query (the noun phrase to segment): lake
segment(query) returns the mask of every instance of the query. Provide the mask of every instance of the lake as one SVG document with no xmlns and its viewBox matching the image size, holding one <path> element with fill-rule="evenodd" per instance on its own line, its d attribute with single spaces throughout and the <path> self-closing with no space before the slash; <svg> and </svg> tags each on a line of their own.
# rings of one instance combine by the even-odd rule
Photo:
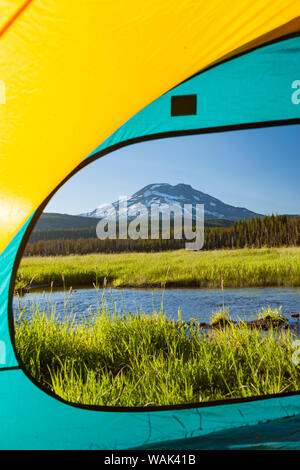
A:
<svg viewBox="0 0 300 470">
<path fill-rule="evenodd" d="M 50 293 L 46 291 L 42 292 L 32 291 L 24 295 L 20 300 L 22 306 L 26 306 L 28 313 L 37 302 L 40 308 L 48 310 L 50 305 L 55 305 L 56 313 L 62 320 L 64 316 L 64 312 L 70 314 L 76 314 L 76 317 L 93 315 L 97 310 L 98 305 L 104 305 L 112 311 L 134 313 L 141 310 L 150 314 L 155 310 L 160 310 L 162 299 L 165 312 L 173 318 L 177 318 L 177 312 L 180 307 L 183 321 L 187 321 L 192 317 L 208 323 L 211 313 L 223 305 L 231 309 L 231 318 L 236 321 L 238 317 L 247 320 L 251 320 L 259 309 L 269 305 L 273 308 L 282 306 L 283 313 L 288 317 L 293 313 L 300 313 L 300 289 L 286 288 L 247 288 L 225 289 L 223 294 L 220 289 L 175 288 L 171 289 L 136 289 L 132 288 L 99 290 L 88 288 L 84 289 L 75 289 L 70 297 L 68 292 L 54 291 Z M 291 318 L 290 324 L 298 327 L 300 323 L 298 319 Z M 16 295 L 13 300 L 14 311 L 16 315 L 18 303 Z"/>
</svg>

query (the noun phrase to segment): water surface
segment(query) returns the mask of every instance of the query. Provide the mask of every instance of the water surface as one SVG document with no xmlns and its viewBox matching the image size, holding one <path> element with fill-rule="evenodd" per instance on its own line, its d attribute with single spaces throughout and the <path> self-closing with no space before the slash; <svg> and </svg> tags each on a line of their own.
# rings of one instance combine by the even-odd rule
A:
<svg viewBox="0 0 300 470">
<path fill-rule="evenodd" d="M 80 316 L 89 316 L 94 314 L 99 306 L 104 305 L 112 311 L 134 313 L 141 310 L 152 315 L 154 310 L 160 311 L 163 301 L 164 312 L 176 319 L 180 308 L 183 321 L 187 321 L 192 317 L 208 323 L 211 313 L 223 306 L 230 308 L 232 320 L 236 320 L 240 317 L 246 320 L 251 320 L 259 309 L 270 305 L 273 309 L 282 306 L 283 313 L 288 317 L 293 313 L 300 313 L 300 289 L 286 288 L 247 288 L 227 289 L 223 292 L 219 289 L 176 288 L 172 289 L 136 289 L 130 288 L 118 289 L 114 288 L 105 290 L 87 289 L 77 289 L 73 291 L 71 297 L 68 292 L 56 291 L 50 293 L 33 291 L 23 296 L 19 301 L 29 312 L 32 302 L 39 304 L 40 309 L 49 310 L 49 306 L 55 304 L 56 314 L 63 320 L 65 313 Z M 13 301 L 14 313 L 17 314 L 18 308 L 18 302 L 15 296 Z M 291 318 L 291 324 L 298 324 L 299 320 Z"/>
</svg>

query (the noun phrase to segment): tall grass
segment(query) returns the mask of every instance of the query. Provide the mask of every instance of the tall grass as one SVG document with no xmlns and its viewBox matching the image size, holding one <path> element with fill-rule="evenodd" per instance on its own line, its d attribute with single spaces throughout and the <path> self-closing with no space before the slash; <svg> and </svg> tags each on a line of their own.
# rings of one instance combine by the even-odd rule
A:
<svg viewBox="0 0 300 470">
<path fill-rule="evenodd" d="M 119 315 L 102 306 L 94 317 L 75 322 L 71 315 L 62 323 L 56 318 L 54 306 L 49 305 L 49 312 L 41 311 L 36 307 L 28 318 L 22 311 L 15 327 L 16 347 L 29 373 L 50 390 L 68 401 L 83 404 L 118 406 L 149 406 L 183 404 L 212 400 L 252 396 L 293 391 L 300 389 L 300 369 L 292 360 L 294 335 L 288 330 L 284 332 L 278 329 L 271 330 L 264 335 L 259 328 L 250 328 L 242 321 L 237 328 L 231 321 L 223 327 L 206 331 L 186 325 L 179 316 L 177 321 L 167 317 L 163 312 L 154 312 L 152 316 L 140 312 L 135 315 L 125 314 Z"/>
</svg>

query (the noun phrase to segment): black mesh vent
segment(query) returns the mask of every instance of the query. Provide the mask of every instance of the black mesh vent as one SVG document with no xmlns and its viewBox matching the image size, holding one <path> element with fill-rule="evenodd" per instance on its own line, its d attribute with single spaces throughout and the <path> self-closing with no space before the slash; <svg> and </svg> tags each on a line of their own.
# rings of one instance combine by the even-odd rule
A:
<svg viewBox="0 0 300 470">
<path fill-rule="evenodd" d="M 196 115 L 197 111 L 197 96 L 198 95 L 195 94 L 191 95 L 184 95 L 172 96 L 171 99 L 171 116 L 179 116 L 192 115 Z"/>
</svg>

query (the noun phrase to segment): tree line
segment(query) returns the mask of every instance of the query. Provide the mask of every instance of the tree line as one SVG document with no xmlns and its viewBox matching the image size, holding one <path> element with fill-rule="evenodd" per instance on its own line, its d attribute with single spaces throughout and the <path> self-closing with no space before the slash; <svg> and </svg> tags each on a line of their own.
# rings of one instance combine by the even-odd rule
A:
<svg viewBox="0 0 300 470">
<path fill-rule="evenodd" d="M 185 239 L 177 239 L 171 238 L 167 240 L 160 238 L 156 240 L 150 239 L 145 240 L 117 239 L 110 239 L 100 240 L 95 237 L 95 229 L 74 229 L 58 230 L 44 230 L 33 232 L 24 252 L 24 256 L 51 256 L 77 254 L 79 255 L 91 253 L 148 252 L 181 249 L 185 247 Z M 235 222 L 231 227 L 225 228 L 221 227 L 217 228 L 205 227 L 204 242 L 204 250 L 228 248 L 228 249 L 250 247 L 254 248 L 288 246 L 300 246 L 300 216 L 273 215 L 261 218 L 257 217 L 247 220 Z"/>
</svg>

